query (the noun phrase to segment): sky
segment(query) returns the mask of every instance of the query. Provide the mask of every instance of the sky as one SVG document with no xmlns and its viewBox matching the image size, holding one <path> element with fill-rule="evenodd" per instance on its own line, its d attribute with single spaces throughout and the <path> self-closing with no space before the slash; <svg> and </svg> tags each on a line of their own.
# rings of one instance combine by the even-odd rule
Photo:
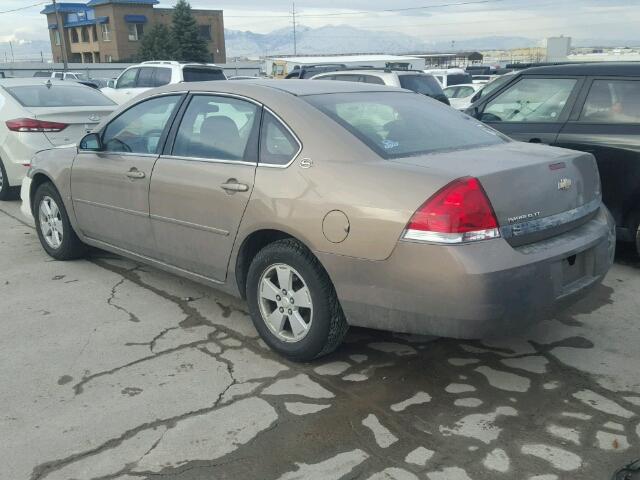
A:
<svg viewBox="0 0 640 480">
<path fill-rule="evenodd" d="M 538 39 L 561 34 L 571 36 L 577 39 L 636 40 L 635 44 L 640 46 L 640 0 L 297 0 L 295 4 L 299 24 L 310 27 L 330 25 L 347 25 L 370 30 L 395 31 L 414 36 L 426 41 L 451 41 L 492 36 L 518 36 Z M 292 1 L 287 0 L 191 0 L 192 8 L 212 8 L 224 10 L 225 28 L 265 33 L 282 28 L 291 28 Z M 43 5 L 38 5 L 15 12 L 6 11 L 41 3 L 36 0 L 0 0 L 0 41 L 48 40 L 45 17 L 39 13 Z M 160 7 L 172 7 L 176 0 L 161 0 Z"/>
</svg>

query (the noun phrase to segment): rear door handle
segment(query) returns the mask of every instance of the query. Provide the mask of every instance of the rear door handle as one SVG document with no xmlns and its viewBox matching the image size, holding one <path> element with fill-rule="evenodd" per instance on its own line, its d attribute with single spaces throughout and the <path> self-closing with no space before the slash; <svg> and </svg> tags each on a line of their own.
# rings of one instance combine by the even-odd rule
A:
<svg viewBox="0 0 640 480">
<path fill-rule="evenodd" d="M 229 179 L 227 182 L 221 185 L 221 188 L 231 193 L 236 192 L 244 192 L 248 191 L 249 187 L 249 186 L 245 184 L 239 183 L 234 179 Z"/>
<path fill-rule="evenodd" d="M 126 176 L 133 179 L 141 179 L 146 177 L 145 173 L 134 168 L 133 168 L 127 172 Z"/>
</svg>

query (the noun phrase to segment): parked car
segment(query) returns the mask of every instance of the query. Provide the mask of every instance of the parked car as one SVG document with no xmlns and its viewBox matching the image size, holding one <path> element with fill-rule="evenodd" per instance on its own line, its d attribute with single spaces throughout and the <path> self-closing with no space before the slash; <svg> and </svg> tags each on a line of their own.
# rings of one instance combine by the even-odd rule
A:
<svg viewBox="0 0 640 480">
<path fill-rule="evenodd" d="M 83 73 L 77 72 L 73 72 L 51 71 L 53 72 L 45 71 L 39 71 L 34 73 L 33 77 L 38 78 L 48 78 L 60 80 L 87 80 L 87 76 Z"/>
<path fill-rule="evenodd" d="M 470 106 L 471 100 L 475 93 L 482 89 L 484 85 L 473 83 L 475 84 L 465 84 L 450 86 L 443 89 L 444 94 L 449 100 L 451 106 L 459 110 L 464 110 Z"/>
<path fill-rule="evenodd" d="M 38 235 L 46 253 L 61 261 L 82 256 L 86 245 L 94 245 L 245 297 L 254 323 L 264 341 L 279 353 L 295 360 L 309 360 L 335 350 L 350 325 L 426 334 L 470 338 L 511 330 L 542 319 L 555 309 L 585 294 L 600 282 L 612 263 L 615 243 L 614 223 L 600 199 L 597 167 L 591 154 L 513 141 L 460 112 L 409 91 L 378 85 L 352 82 L 251 80 L 239 82 L 213 82 L 168 86 L 147 93 L 116 112 L 76 146 L 37 153 L 23 187 L 24 206 L 35 216 Z"/>
<path fill-rule="evenodd" d="M 472 83 L 475 84 L 481 84 L 483 85 L 488 83 L 496 79 L 498 77 L 495 75 L 486 75 L 478 74 L 480 75 L 473 74 L 472 77 Z"/>
<path fill-rule="evenodd" d="M 374 69 L 357 69 L 353 70 L 347 70 L 335 71 L 314 76 L 311 80 L 333 80 L 357 82 L 390 86 L 404 88 L 433 98 L 445 104 L 449 105 L 449 101 L 439 84 L 433 77 L 420 71 L 406 70 Z"/>
<path fill-rule="evenodd" d="M 44 81 L 40 78 L 0 79 L 0 200 L 7 200 L 16 196 L 23 178 L 27 172 L 32 157 L 37 151 L 78 142 L 84 134 L 98 124 L 101 119 L 111 113 L 117 107 L 114 103 L 98 91 L 75 82 L 52 80 Z"/>
<path fill-rule="evenodd" d="M 452 85 L 469 84 L 473 83 L 472 75 L 460 68 L 449 68 L 447 69 L 425 69 L 424 72 L 433 75 L 443 88 L 445 88 Z"/>
<path fill-rule="evenodd" d="M 305 65 L 294 69 L 290 73 L 285 76 L 285 79 L 307 79 L 319 74 L 332 71 L 342 70 L 346 70 L 347 66 L 344 64 L 319 64 L 317 65 Z"/>
<path fill-rule="evenodd" d="M 102 88 L 101 91 L 110 98 L 119 104 L 125 103 L 136 96 L 150 89 L 165 85 L 186 82 L 194 82 L 216 80 L 227 80 L 222 68 L 214 64 L 190 63 L 182 63 L 174 61 L 148 61 L 126 68 L 119 76 L 114 83 L 113 87 Z"/>
<path fill-rule="evenodd" d="M 617 224 L 618 240 L 635 243 L 640 254 L 640 63 L 602 63 L 547 66 L 525 70 L 512 75 L 489 95 L 485 95 L 468 109 L 468 113 L 517 140 L 535 143 L 542 143 L 584 151 L 595 155 L 602 180 L 602 191 L 604 202 L 611 211 Z"/>
</svg>

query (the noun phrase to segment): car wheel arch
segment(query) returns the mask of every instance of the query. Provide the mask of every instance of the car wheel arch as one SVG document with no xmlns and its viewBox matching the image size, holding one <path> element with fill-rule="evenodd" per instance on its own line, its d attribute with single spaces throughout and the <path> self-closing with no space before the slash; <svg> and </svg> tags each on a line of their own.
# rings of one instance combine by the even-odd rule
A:
<svg viewBox="0 0 640 480">
<path fill-rule="evenodd" d="M 51 183 L 55 189 L 59 192 L 59 191 L 53 180 L 47 175 L 41 172 L 37 172 L 32 178 L 29 194 L 30 204 L 30 211 L 34 214 L 34 200 L 35 194 L 37 190 L 42 184 L 47 183 Z"/>
<path fill-rule="evenodd" d="M 313 252 L 306 243 L 296 236 L 276 228 L 265 228 L 252 232 L 246 236 L 239 247 L 235 262 L 235 278 L 238 290 L 242 298 L 246 300 L 246 284 L 249 268 L 257 253 L 268 245 L 277 241 L 285 239 L 292 239 L 298 242 L 311 252 Z"/>
</svg>

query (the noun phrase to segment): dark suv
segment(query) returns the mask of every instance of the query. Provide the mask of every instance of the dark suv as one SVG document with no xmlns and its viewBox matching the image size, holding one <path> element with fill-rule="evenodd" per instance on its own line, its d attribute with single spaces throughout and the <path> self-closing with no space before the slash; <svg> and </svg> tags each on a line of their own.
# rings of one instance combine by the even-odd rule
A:
<svg viewBox="0 0 640 480">
<path fill-rule="evenodd" d="M 535 143 L 543 143 L 594 153 L 601 175 L 603 199 L 616 220 L 619 241 L 635 242 L 640 254 L 640 63 L 614 63 L 571 64 L 531 68 L 510 76 L 509 80 L 471 105 L 465 112 L 517 140 Z"/>
</svg>

